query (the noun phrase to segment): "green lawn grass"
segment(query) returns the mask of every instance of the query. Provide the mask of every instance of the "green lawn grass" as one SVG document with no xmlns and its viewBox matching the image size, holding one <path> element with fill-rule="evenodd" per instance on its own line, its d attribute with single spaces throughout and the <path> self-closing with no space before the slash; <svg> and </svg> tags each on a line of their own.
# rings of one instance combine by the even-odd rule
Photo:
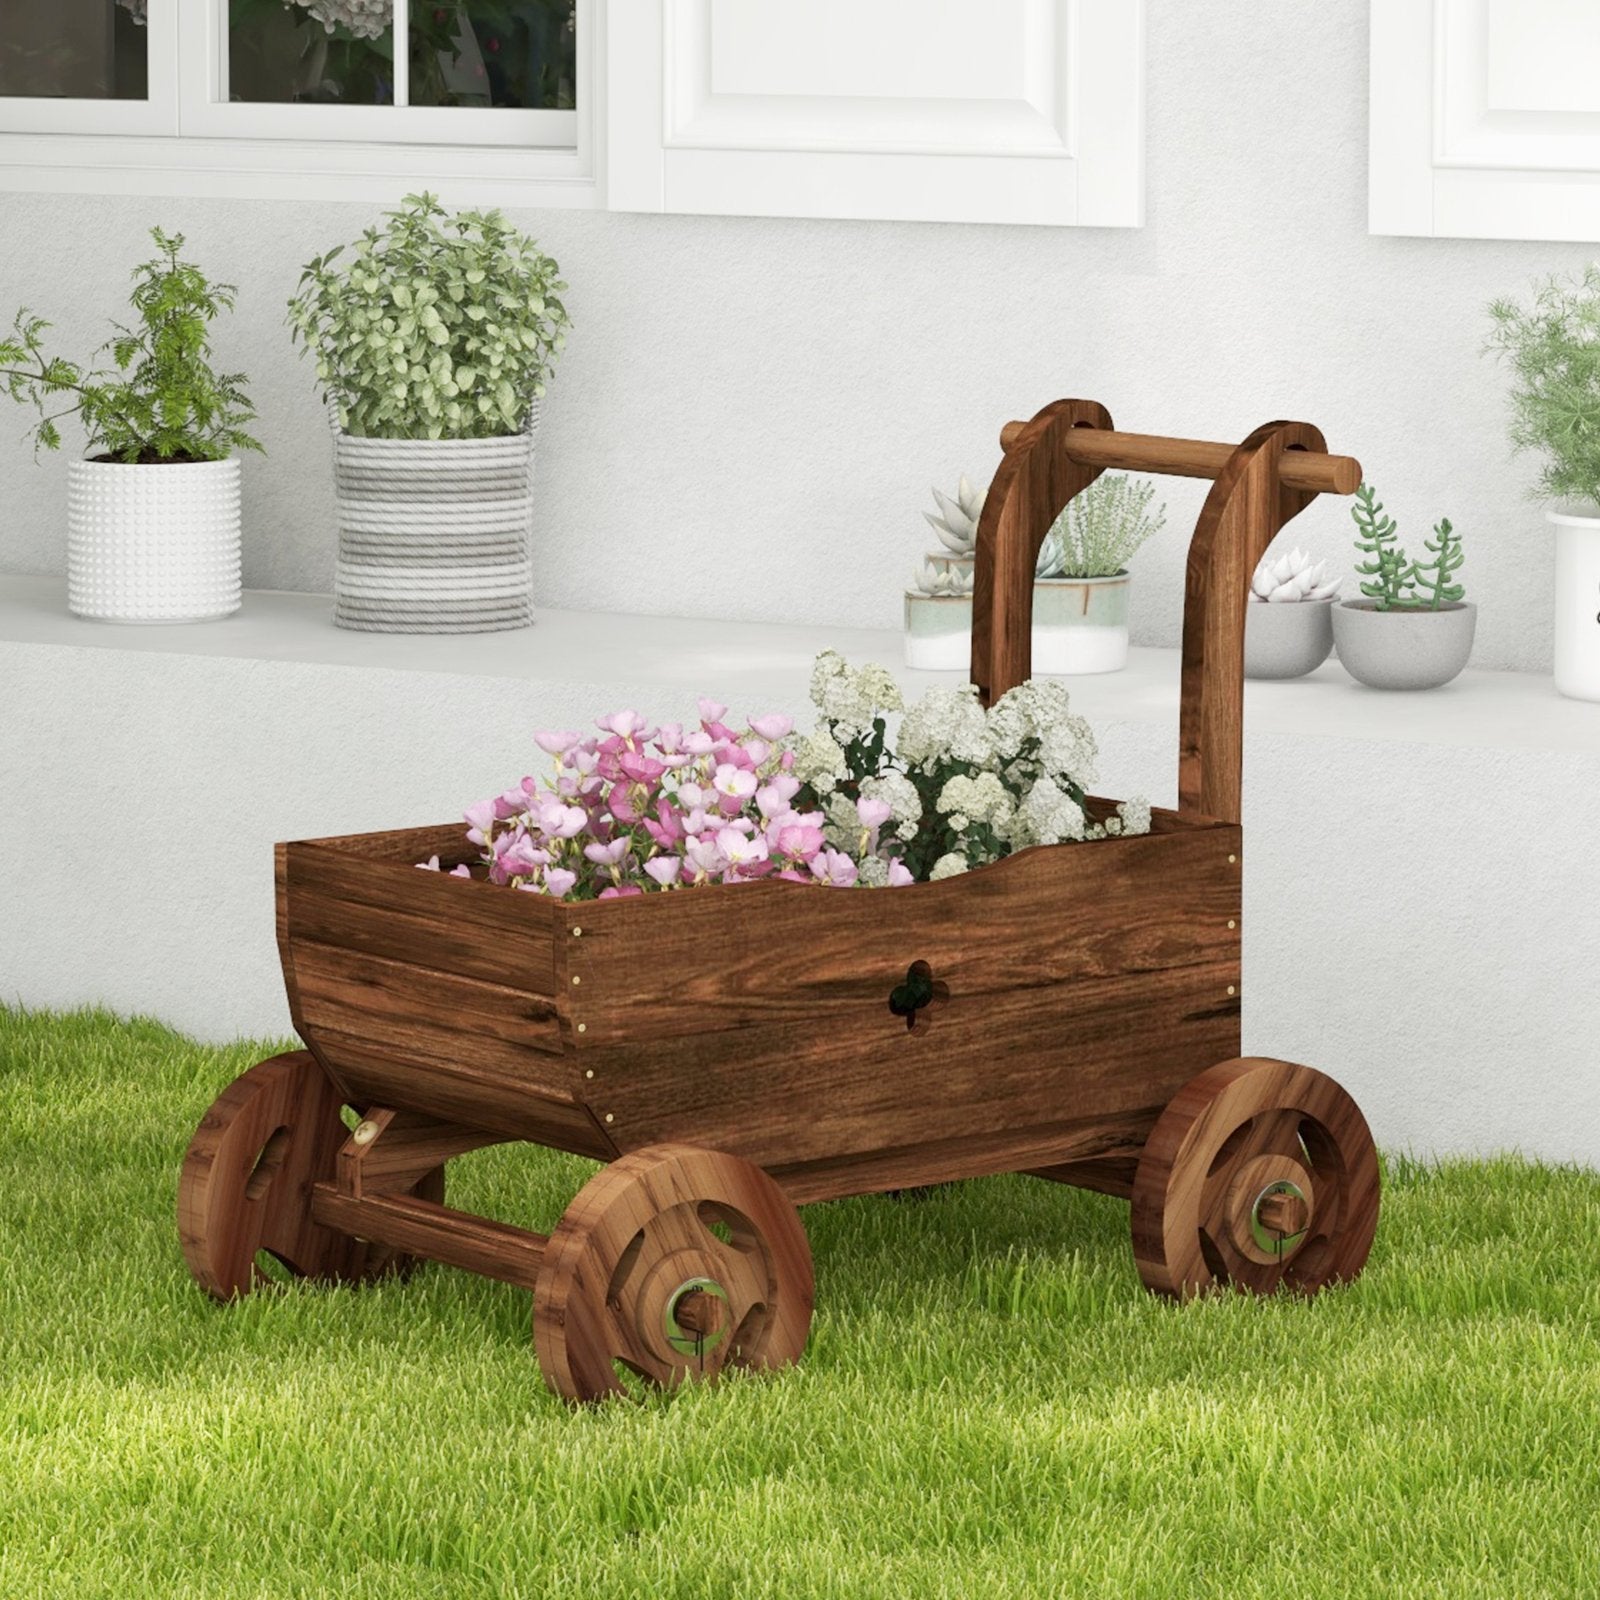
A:
<svg viewBox="0 0 1600 1600">
<path fill-rule="evenodd" d="M 436 1596 L 933 1597 L 1508 1597 L 1600 1594 L 1600 1176 L 1507 1160 L 1428 1167 L 1391 1160 L 1377 1248 L 1361 1282 L 1312 1302 L 1223 1298 L 1180 1309 L 1145 1295 L 1132 1268 L 1122 1203 L 1017 1177 L 960 1185 L 908 1203 L 866 1197 L 807 1210 L 820 1296 L 810 1351 L 793 1372 L 575 1413 L 545 1392 L 531 1346 L 527 1295 L 436 1266 L 371 1290 L 278 1290 L 226 1308 L 209 1303 L 188 1279 L 172 1223 L 177 1168 L 192 1126 L 214 1094 L 264 1049 L 202 1049 L 152 1023 L 0 1012 L 0 1596 L 159 1597 Z M 529 1147 L 483 1151 L 451 1167 L 453 1203 L 547 1229 L 590 1170 L 584 1162 Z"/>
</svg>

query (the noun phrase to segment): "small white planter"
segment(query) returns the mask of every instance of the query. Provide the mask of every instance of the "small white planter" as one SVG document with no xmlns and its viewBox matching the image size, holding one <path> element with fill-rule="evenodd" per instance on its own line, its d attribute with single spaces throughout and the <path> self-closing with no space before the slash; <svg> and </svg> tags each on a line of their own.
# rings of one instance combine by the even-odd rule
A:
<svg viewBox="0 0 1600 1600">
<path fill-rule="evenodd" d="M 1333 633 L 1341 663 L 1356 680 L 1375 689 L 1416 690 L 1440 687 L 1454 679 L 1468 664 L 1475 634 L 1476 604 L 1464 601 L 1431 609 L 1397 609 L 1380 613 L 1371 599 L 1340 602 L 1333 613 Z"/>
<path fill-rule="evenodd" d="M 240 463 L 232 458 L 213 462 L 173 462 L 149 465 L 87 460 L 72 461 L 68 470 L 68 606 L 73 615 L 116 623 L 180 623 L 216 620 L 238 610 L 241 599 L 240 512 Z"/>
<path fill-rule="evenodd" d="M 1247 604 L 1245 640 L 1245 674 L 1247 678 L 1267 680 L 1290 679 L 1306 675 L 1326 661 L 1333 647 L 1333 612 L 1335 600 L 1331 598 L 1273 603 L 1251 599 Z"/>
<path fill-rule="evenodd" d="M 1032 663 L 1035 674 L 1082 675 L 1116 671 L 1126 667 L 1129 645 L 1128 612 L 1131 577 L 1124 571 L 1110 576 L 1087 578 L 1036 578 L 1033 593 Z"/>
<path fill-rule="evenodd" d="M 364 631 L 439 633 L 495 631 L 525 627 L 532 622 L 531 524 L 533 442 L 539 413 L 536 402 L 522 433 L 497 438 L 440 441 L 376 439 L 335 432 L 335 476 L 339 517 L 339 544 L 335 581 L 335 622 L 340 627 Z"/>
<path fill-rule="evenodd" d="M 1547 514 L 1556 531 L 1554 650 L 1554 683 L 1560 693 L 1572 698 L 1600 702 L 1600 508 L 1590 506 L 1553 510 Z"/>
<path fill-rule="evenodd" d="M 907 666 L 921 670 L 969 670 L 971 662 L 971 633 L 973 608 L 971 595 L 930 595 L 909 590 L 905 595 L 904 614 L 904 652 Z"/>
</svg>

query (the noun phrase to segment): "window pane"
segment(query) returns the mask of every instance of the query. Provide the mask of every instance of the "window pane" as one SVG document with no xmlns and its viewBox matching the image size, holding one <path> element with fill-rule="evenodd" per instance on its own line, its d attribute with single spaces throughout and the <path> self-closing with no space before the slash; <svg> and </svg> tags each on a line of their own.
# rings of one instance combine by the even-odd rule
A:
<svg viewBox="0 0 1600 1600">
<path fill-rule="evenodd" d="M 572 109 L 575 104 L 575 8 L 572 0 L 410 0 L 410 104 L 421 106 L 463 106 L 526 109 Z"/>
<path fill-rule="evenodd" d="M 147 99 L 146 0 L 0 0 L 0 96 L 137 100 Z"/>
<path fill-rule="evenodd" d="M 392 0 L 229 0 L 229 99 L 248 102 L 389 105 L 394 100 Z"/>
</svg>

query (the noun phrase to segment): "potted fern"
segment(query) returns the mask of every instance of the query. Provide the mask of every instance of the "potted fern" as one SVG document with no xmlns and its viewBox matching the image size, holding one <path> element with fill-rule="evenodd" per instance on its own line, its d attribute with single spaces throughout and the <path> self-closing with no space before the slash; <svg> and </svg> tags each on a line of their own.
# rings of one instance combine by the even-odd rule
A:
<svg viewBox="0 0 1600 1600">
<path fill-rule="evenodd" d="M 1114 473 L 1105 473 L 1065 506 L 1053 525 L 1041 549 L 1033 603 L 1033 670 L 1049 674 L 1092 674 L 1119 670 L 1126 665 L 1128 652 L 1129 562 L 1135 553 L 1164 526 L 1165 506 L 1154 505 L 1154 485 Z"/>
<path fill-rule="evenodd" d="M 315 354 L 317 378 L 335 430 L 335 480 L 340 509 L 334 619 L 339 626 L 372 631 L 449 633 L 517 628 L 531 623 L 531 456 L 542 398 L 568 325 L 557 264 L 497 211 L 448 213 L 432 195 L 422 193 L 366 231 L 343 263 L 343 245 L 309 262 L 289 308 L 293 337 Z"/>
<path fill-rule="evenodd" d="M 1591 264 L 1578 276 L 1566 279 L 1553 277 L 1536 286 L 1531 306 L 1503 297 L 1488 307 L 1493 327 L 1488 347 L 1506 361 L 1514 376 L 1512 442 L 1518 450 L 1533 450 L 1545 458 L 1536 493 L 1552 502 L 1546 516 L 1556 529 L 1554 652 L 1554 682 L 1561 694 L 1584 700 L 1600 701 L 1600 264 Z"/>
<path fill-rule="evenodd" d="M 1447 517 L 1435 524 L 1434 539 L 1425 541 L 1429 560 L 1412 560 L 1398 543 L 1398 529 L 1369 484 L 1359 488 L 1352 514 L 1357 526 L 1356 546 L 1371 559 L 1357 567 L 1363 599 L 1343 601 L 1332 611 L 1333 633 L 1341 664 L 1359 681 L 1374 688 L 1410 690 L 1438 687 L 1453 680 L 1469 662 L 1475 631 L 1476 607 L 1464 599 L 1464 587 L 1451 581 L 1463 562 L 1462 542 Z"/>
<path fill-rule="evenodd" d="M 87 435 L 88 454 L 68 469 L 68 604 L 73 614 L 106 622 L 169 623 L 215 620 L 239 609 L 241 593 L 239 450 L 262 448 L 245 429 L 254 417 L 241 374 L 216 373 L 211 364 L 210 325 L 234 304 L 234 287 L 210 282 L 200 267 L 181 258 L 185 237 L 153 228 L 157 256 L 134 269 L 134 326 L 114 324 L 114 335 L 95 355 L 111 357 L 111 366 L 82 366 L 45 350 L 50 323 L 22 308 L 0 343 L 0 385 L 12 398 L 37 410 L 36 447 L 59 449 L 62 421 L 76 415 Z"/>
</svg>

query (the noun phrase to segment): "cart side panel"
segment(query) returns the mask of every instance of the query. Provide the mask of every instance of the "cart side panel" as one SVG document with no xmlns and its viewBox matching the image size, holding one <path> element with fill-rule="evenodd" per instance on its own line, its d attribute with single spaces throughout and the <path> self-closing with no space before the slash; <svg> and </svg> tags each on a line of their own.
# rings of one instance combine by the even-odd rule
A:
<svg viewBox="0 0 1600 1600">
<path fill-rule="evenodd" d="M 532 896 L 415 870 L 416 852 L 441 853 L 431 830 L 406 830 L 403 834 L 291 844 L 280 850 L 280 940 L 294 1020 L 304 1040 L 353 1103 L 394 1105 L 603 1157 L 614 1150 L 578 1098 L 557 1005 L 553 908 Z M 465 853 L 459 828 L 449 830 L 448 846 Z"/>
<path fill-rule="evenodd" d="M 836 1175 L 814 1189 L 872 1187 L 872 1174 L 843 1166 L 876 1167 L 886 1184 L 917 1165 L 916 1151 L 981 1152 L 981 1171 L 1135 1150 L 1172 1094 L 1200 1070 L 1240 1052 L 1240 830 L 1229 825 L 1166 828 L 1144 837 L 1030 851 L 959 879 L 895 890 L 841 892 L 798 886 L 741 886 L 566 909 L 583 936 L 569 939 L 568 964 L 584 985 L 572 1015 L 586 1024 L 576 1046 L 594 1107 L 621 1149 L 678 1137 L 727 1149 L 796 1179 L 810 1166 Z M 947 991 L 909 1027 L 888 1001 L 918 960 Z"/>
</svg>

